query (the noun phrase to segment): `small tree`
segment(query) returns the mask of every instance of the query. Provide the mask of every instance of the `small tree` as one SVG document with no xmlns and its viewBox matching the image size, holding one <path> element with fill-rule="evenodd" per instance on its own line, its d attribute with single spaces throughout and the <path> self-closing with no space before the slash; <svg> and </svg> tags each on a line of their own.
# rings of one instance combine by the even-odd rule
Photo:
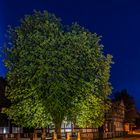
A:
<svg viewBox="0 0 140 140">
<path fill-rule="evenodd" d="M 54 123 L 58 134 L 61 130 L 61 124 L 63 120 L 71 120 L 79 126 L 83 127 L 89 125 L 100 126 L 103 122 L 103 117 L 105 108 L 108 107 L 107 98 L 108 95 L 111 91 L 111 87 L 109 81 L 109 76 L 111 60 L 111 55 L 104 56 L 103 51 L 103 47 L 100 43 L 100 37 L 98 37 L 96 33 L 92 33 L 75 23 L 70 26 L 63 26 L 60 22 L 60 20 L 53 15 L 45 11 L 44 13 L 36 12 L 33 15 L 27 16 L 23 19 L 20 26 L 9 30 L 10 46 L 6 48 L 6 53 L 5 64 L 8 70 L 7 76 L 8 84 L 6 92 L 8 98 L 12 101 L 12 106 L 8 109 L 3 110 L 14 120 L 15 123 L 28 127 L 45 127 L 52 122 Z"/>
</svg>

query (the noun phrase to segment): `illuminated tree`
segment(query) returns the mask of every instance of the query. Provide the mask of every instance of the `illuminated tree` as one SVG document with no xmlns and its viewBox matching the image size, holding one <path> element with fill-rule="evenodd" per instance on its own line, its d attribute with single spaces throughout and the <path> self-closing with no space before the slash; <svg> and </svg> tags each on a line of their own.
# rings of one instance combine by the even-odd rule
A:
<svg viewBox="0 0 140 140">
<path fill-rule="evenodd" d="M 70 26 L 63 26 L 58 18 L 51 14 L 45 11 L 44 13 L 36 12 L 33 15 L 27 16 L 22 20 L 21 25 L 9 30 L 9 39 L 10 37 L 9 45 L 6 49 L 6 53 L 5 64 L 8 70 L 7 76 L 8 84 L 9 84 L 6 91 L 8 98 L 12 101 L 12 107 L 3 110 L 14 120 L 15 123 L 28 127 L 45 127 L 52 122 L 54 123 L 58 133 L 62 130 L 60 128 L 63 120 L 69 120 L 74 121 L 76 125 L 83 127 L 89 125 L 97 126 L 102 125 L 103 121 L 104 110 L 108 107 L 107 98 L 108 95 L 111 91 L 110 83 L 108 82 L 110 74 L 111 55 L 104 56 L 103 51 L 103 47 L 100 43 L 100 37 L 96 33 L 92 33 L 75 23 Z"/>
</svg>

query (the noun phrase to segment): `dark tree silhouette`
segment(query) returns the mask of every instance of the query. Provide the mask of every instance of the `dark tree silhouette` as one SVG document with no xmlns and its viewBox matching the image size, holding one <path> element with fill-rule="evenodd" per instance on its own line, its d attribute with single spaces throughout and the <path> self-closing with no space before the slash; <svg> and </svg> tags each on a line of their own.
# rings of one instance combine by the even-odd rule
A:
<svg viewBox="0 0 140 140">
<path fill-rule="evenodd" d="M 2 108 L 5 107 L 9 107 L 10 105 L 10 101 L 6 98 L 5 94 L 6 80 L 2 77 L 0 77 L 0 112 L 1 112 Z M 0 126 L 8 126 L 8 119 L 7 115 L 3 113 L 0 113 L 0 120 Z"/>
<path fill-rule="evenodd" d="M 6 98 L 5 94 L 6 80 L 2 77 L 0 77 L 0 112 L 3 107 L 8 107 L 10 105 L 10 101 Z"/>
</svg>

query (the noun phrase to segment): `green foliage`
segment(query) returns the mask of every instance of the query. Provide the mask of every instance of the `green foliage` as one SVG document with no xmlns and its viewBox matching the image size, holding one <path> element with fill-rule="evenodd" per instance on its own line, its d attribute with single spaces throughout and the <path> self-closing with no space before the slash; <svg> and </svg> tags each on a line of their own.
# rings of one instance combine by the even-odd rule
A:
<svg viewBox="0 0 140 140">
<path fill-rule="evenodd" d="M 75 23 L 70 26 L 63 26 L 58 18 L 51 14 L 45 11 L 44 13 L 36 12 L 33 15 L 27 16 L 23 19 L 20 26 L 9 30 L 9 43 L 10 47 L 6 47 L 5 56 L 6 54 L 5 64 L 8 70 L 7 76 L 8 84 L 6 92 L 8 98 L 12 101 L 12 106 L 8 109 L 2 110 L 5 112 L 13 119 L 15 123 L 28 127 L 44 127 L 52 122 L 57 126 L 65 119 L 74 121 L 79 126 L 83 127 L 91 124 L 97 126 L 101 125 L 103 122 L 103 118 L 105 109 L 108 108 L 107 97 L 110 92 L 111 94 L 111 86 L 109 82 L 110 65 L 112 62 L 112 56 L 110 55 L 105 56 L 103 53 L 103 47 L 100 43 L 100 38 L 96 33 L 92 33 Z"/>
</svg>

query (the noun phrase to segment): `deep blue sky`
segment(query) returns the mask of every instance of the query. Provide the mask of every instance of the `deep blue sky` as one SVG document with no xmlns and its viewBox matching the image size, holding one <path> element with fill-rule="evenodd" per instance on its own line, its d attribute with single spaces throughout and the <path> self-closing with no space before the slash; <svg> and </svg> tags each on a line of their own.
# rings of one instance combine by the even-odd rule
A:
<svg viewBox="0 0 140 140">
<path fill-rule="evenodd" d="M 113 92 L 126 88 L 133 97 L 135 98 L 137 107 L 140 109 L 140 1 L 138 0 L 0 0 L 0 44 L 3 45 L 4 39 L 4 35 L 6 31 L 8 25 L 12 25 L 14 26 L 19 24 L 22 17 L 26 14 L 32 13 L 33 9 L 40 10 L 47 10 L 55 14 L 56 16 L 61 17 L 63 24 L 70 24 L 76 21 L 81 25 L 89 29 L 90 31 L 95 32 L 102 36 L 102 42 L 104 46 L 105 53 L 111 53 L 114 57 L 115 64 L 112 66 L 111 75 L 111 83 L 114 88 Z M 4 76 L 5 72 L 5 68 L 0 60 L 0 76 Z"/>
</svg>

